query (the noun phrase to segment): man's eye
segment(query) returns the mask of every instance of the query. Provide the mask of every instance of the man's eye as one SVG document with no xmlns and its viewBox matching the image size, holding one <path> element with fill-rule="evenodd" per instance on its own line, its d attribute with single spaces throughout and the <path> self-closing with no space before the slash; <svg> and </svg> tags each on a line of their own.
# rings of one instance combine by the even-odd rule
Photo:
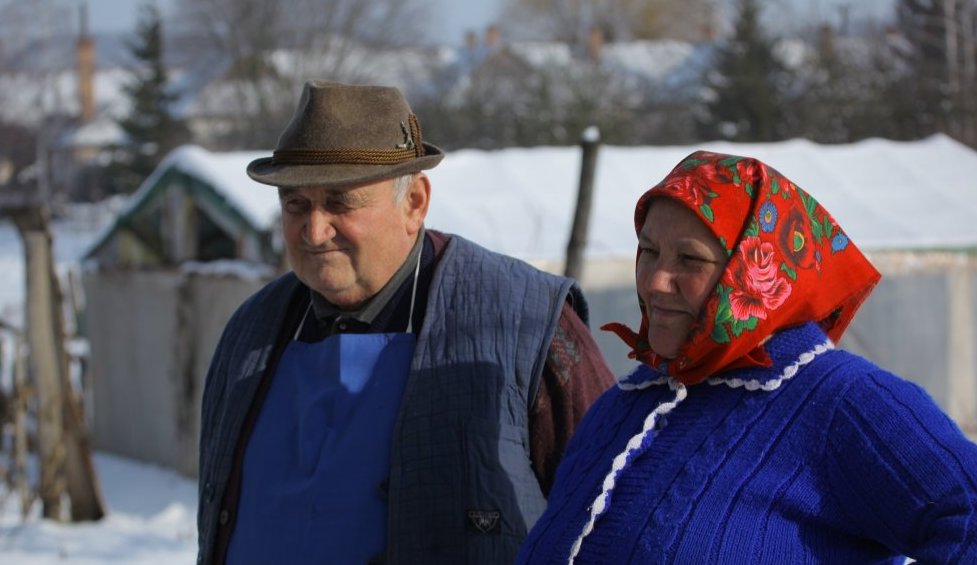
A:
<svg viewBox="0 0 977 565">
<path fill-rule="evenodd" d="M 308 205 L 305 201 L 299 200 L 287 200 L 282 203 L 284 209 L 289 213 L 295 214 L 298 213 L 302 213 L 308 209 Z"/>
<path fill-rule="evenodd" d="M 337 214 L 343 213 L 348 211 L 352 208 L 347 202 L 341 201 L 335 200 L 337 201 L 330 201 L 325 204 L 325 207 L 330 213 Z"/>
</svg>

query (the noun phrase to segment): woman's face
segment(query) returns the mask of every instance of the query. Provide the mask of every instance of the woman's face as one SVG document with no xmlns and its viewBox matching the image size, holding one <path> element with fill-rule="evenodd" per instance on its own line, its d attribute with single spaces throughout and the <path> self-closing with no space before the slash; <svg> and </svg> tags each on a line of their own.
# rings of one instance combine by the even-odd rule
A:
<svg viewBox="0 0 977 565">
<path fill-rule="evenodd" d="M 704 303 L 719 281 L 727 261 L 727 255 L 717 239 L 700 219 L 692 211 L 668 198 L 656 198 L 652 200 L 639 236 L 639 254 L 636 266 L 637 291 L 644 304 L 649 326 L 647 338 L 650 346 L 658 355 L 669 359 L 674 358 L 685 341 Z"/>
</svg>

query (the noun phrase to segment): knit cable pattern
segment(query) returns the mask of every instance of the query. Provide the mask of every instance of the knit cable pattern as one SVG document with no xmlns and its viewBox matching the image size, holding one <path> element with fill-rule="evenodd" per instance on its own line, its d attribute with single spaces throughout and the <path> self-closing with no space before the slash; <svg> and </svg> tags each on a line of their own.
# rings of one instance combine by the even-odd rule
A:
<svg viewBox="0 0 977 565">
<path fill-rule="evenodd" d="M 676 394 L 672 401 L 660 404 L 645 418 L 641 431 L 630 438 L 625 449 L 614 458 L 611 469 L 604 479 L 601 492 L 591 506 L 589 518 L 581 533 L 573 543 L 568 561 L 569 565 L 573 564 L 582 546 L 583 540 L 593 531 L 596 521 L 607 511 L 617 479 L 633 458 L 647 446 L 646 438 L 655 429 L 660 418 L 675 409 L 688 395 L 687 386 L 670 377 L 660 377 L 653 380 L 630 382 L 626 378 L 616 384 L 620 389 L 626 391 L 642 390 L 654 385 L 667 384 Z M 803 366 L 809 364 L 818 356 L 835 348 L 832 340 L 827 340 L 808 351 L 804 352 L 791 364 L 785 367 L 777 378 L 766 381 L 755 379 L 726 379 L 715 377 L 707 379 L 708 384 L 714 386 L 725 385 L 735 389 L 742 387 L 749 391 L 763 390 L 769 392 L 777 389 L 785 382 L 795 376 Z"/>
<path fill-rule="evenodd" d="M 675 408 L 687 397 L 688 391 L 685 385 L 671 378 L 664 378 L 652 382 L 667 382 L 670 388 L 677 393 L 675 398 L 670 402 L 660 404 L 644 420 L 642 430 L 630 438 L 624 451 L 619 454 L 614 458 L 610 472 L 605 476 L 602 487 L 602 491 L 591 506 L 589 518 L 582 531 L 572 546 L 568 563 L 572 565 L 582 545 L 584 538 L 591 533 L 598 518 L 605 512 L 609 505 L 612 492 L 619 475 L 628 464 L 632 456 L 645 447 L 645 437 L 655 429 L 658 419 Z M 635 389 L 650 386 L 651 382 L 647 384 L 642 383 L 635 385 L 619 384 L 619 386 L 631 386 Z"/>
</svg>

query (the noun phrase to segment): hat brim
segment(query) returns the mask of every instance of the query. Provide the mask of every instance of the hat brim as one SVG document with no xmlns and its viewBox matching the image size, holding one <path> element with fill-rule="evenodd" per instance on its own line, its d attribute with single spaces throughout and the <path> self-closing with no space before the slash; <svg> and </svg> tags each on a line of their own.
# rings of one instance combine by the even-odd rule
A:
<svg viewBox="0 0 977 565">
<path fill-rule="evenodd" d="M 329 164 L 303 165 L 275 163 L 272 157 L 259 158 L 251 162 L 247 168 L 247 173 L 250 178 L 260 183 L 280 187 L 335 187 L 359 185 L 382 180 L 433 168 L 444 158 L 443 150 L 424 141 L 425 156 L 394 165 L 386 166 L 358 164 Z"/>
</svg>

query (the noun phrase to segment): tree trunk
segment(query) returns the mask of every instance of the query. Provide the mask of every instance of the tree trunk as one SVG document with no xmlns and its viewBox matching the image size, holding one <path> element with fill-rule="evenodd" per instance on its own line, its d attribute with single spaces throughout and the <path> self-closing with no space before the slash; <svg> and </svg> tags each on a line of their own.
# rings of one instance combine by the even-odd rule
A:
<svg viewBox="0 0 977 565">
<path fill-rule="evenodd" d="M 29 363 L 37 397 L 38 439 L 40 466 L 39 495 L 43 505 L 43 516 L 49 519 L 62 520 L 62 499 L 66 489 L 64 429 L 60 372 L 59 364 L 51 321 L 53 316 L 51 301 L 50 276 L 46 267 L 50 248 L 43 231 L 27 229 L 21 232 L 24 244 L 27 285 L 27 314 L 26 318 L 30 351 Z"/>
<path fill-rule="evenodd" d="M 27 332 L 30 349 L 30 369 L 36 385 L 38 412 L 41 467 L 40 496 L 44 503 L 44 517 L 58 520 L 62 518 L 61 499 L 66 490 L 71 502 L 71 520 L 99 520 L 104 514 L 104 505 L 92 458 L 92 454 L 79 400 L 69 382 L 61 292 L 54 266 L 52 242 L 46 208 L 28 207 L 11 214 L 24 241 L 27 282 Z"/>
<path fill-rule="evenodd" d="M 34 496 L 29 487 L 27 477 L 27 457 L 28 447 L 27 414 L 29 400 L 31 392 L 27 383 L 24 353 L 24 340 L 22 332 L 16 331 L 14 350 L 13 373 L 13 408 L 14 438 L 14 486 L 20 496 L 22 517 L 26 517 L 33 502 Z"/>
</svg>

